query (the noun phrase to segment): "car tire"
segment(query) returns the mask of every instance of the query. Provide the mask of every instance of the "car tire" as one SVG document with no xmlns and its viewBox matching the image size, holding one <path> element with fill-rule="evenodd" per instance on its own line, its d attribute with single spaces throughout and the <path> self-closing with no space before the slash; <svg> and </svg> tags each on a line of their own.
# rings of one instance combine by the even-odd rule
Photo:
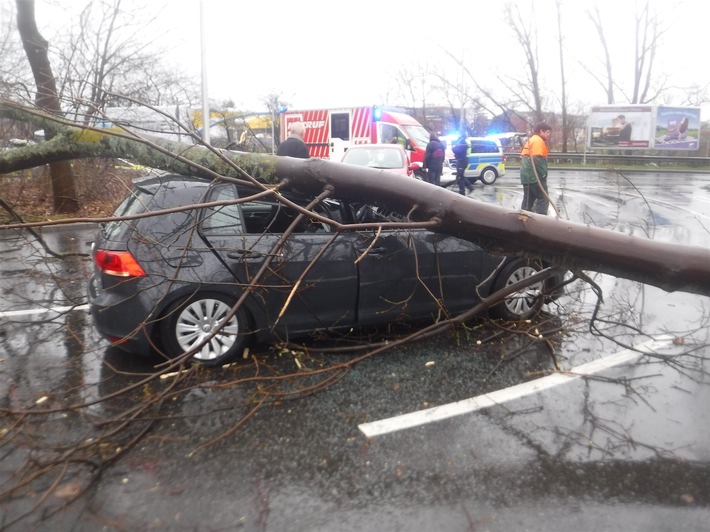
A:
<svg viewBox="0 0 710 532">
<path fill-rule="evenodd" d="M 498 173 L 495 169 L 491 167 L 486 167 L 483 171 L 480 176 L 480 180 L 486 185 L 490 185 L 494 184 L 498 177 Z"/>
<path fill-rule="evenodd" d="M 491 308 L 489 313 L 491 317 L 504 319 L 508 321 L 519 321 L 528 319 L 538 313 L 543 303 L 542 294 L 545 286 L 544 281 L 540 281 L 522 290 L 508 295 L 503 302 Z M 525 279 L 542 270 L 543 266 L 540 261 L 528 259 L 516 259 L 505 266 L 494 282 L 492 294 L 514 283 Z"/>
<path fill-rule="evenodd" d="M 192 361 L 209 366 L 218 366 L 231 361 L 242 352 L 248 340 L 249 324 L 246 312 L 241 308 L 222 327 L 222 321 L 232 309 L 235 300 L 225 295 L 216 293 L 200 293 L 175 303 L 168 308 L 161 323 L 161 338 L 168 355 L 174 358 L 199 345 L 215 329 L 223 327 L 192 357 Z"/>
</svg>

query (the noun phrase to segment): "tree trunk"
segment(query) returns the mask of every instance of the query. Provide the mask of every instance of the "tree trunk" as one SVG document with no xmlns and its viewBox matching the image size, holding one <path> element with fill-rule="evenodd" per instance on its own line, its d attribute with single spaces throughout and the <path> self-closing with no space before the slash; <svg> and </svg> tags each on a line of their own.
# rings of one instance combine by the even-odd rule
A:
<svg viewBox="0 0 710 532">
<path fill-rule="evenodd" d="M 35 18 L 34 0 L 17 0 L 17 23 L 25 51 L 32 70 L 37 88 L 36 99 L 37 106 L 50 112 L 61 116 L 62 112 L 56 88 L 56 83 L 48 57 L 48 44 L 38 31 Z M 76 212 L 79 208 L 78 194 L 71 165 L 65 161 L 49 163 L 55 213 L 69 213 Z M 54 135 L 54 130 L 45 128 L 45 136 L 49 141 Z"/>
</svg>

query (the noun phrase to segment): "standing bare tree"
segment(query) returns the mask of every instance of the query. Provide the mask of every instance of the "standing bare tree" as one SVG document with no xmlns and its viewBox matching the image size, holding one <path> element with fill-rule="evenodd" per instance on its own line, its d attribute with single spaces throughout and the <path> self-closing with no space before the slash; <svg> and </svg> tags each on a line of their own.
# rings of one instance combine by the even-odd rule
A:
<svg viewBox="0 0 710 532">
<path fill-rule="evenodd" d="M 591 12 L 589 12 L 589 16 L 596 30 L 604 55 L 603 63 L 605 68 L 605 76 L 600 76 L 596 74 L 594 70 L 583 64 L 583 68 L 604 88 L 606 95 L 608 104 L 614 104 L 614 80 L 612 70 L 611 58 L 608 44 L 606 38 L 602 21 L 602 17 L 598 6 L 596 4 Z"/>
<path fill-rule="evenodd" d="M 562 152 L 565 153 L 568 151 L 568 143 L 569 133 L 566 88 L 566 81 L 564 55 L 564 39 L 562 29 L 562 15 L 561 0 L 556 0 L 557 20 L 558 42 L 560 69 L 561 83 L 561 103 L 562 131 Z"/>
<path fill-rule="evenodd" d="M 652 9 L 649 0 L 637 7 L 634 29 L 635 44 L 634 51 L 631 85 L 632 89 L 630 93 L 623 90 L 623 84 L 621 79 L 615 78 L 612 67 L 612 56 L 604 29 L 604 19 L 597 5 L 589 12 L 589 16 L 596 30 L 603 53 L 603 61 L 605 76 L 599 76 L 589 66 L 583 65 L 586 71 L 604 88 L 608 104 L 615 104 L 615 89 L 619 89 L 630 104 L 642 104 L 654 101 L 665 87 L 665 79 L 657 77 L 654 69 L 657 49 L 660 45 L 662 36 L 665 31 L 662 27 L 658 16 Z"/>
<path fill-rule="evenodd" d="M 272 114 L 270 118 L 272 127 L 272 149 L 279 144 L 279 140 L 281 137 L 281 127 L 280 118 L 281 110 L 288 108 L 288 103 L 282 99 L 282 94 L 277 92 L 271 92 L 263 98 L 263 102 L 266 106 L 267 110 Z"/>
<path fill-rule="evenodd" d="M 81 12 L 77 23 L 70 26 L 61 41 L 58 69 L 59 96 L 75 119 L 88 124 L 107 107 L 130 105 L 117 94 L 155 106 L 187 104 L 198 99 L 199 89 L 194 81 L 183 75 L 175 68 L 162 63 L 163 54 L 150 39 L 153 34 L 145 29 L 156 19 L 156 14 L 147 6 L 139 7 L 131 5 L 129 14 L 126 9 L 124 0 L 95 0 L 88 2 Z"/>
<path fill-rule="evenodd" d="M 537 49 L 537 31 L 534 22 L 535 13 L 533 8 L 530 15 L 530 20 L 526 21 L 520 11 L 519 7 L 508 2 L 505 6 L 506 18 L 513 32 L 525 55 L 527 69 L 526 78 L 522 80 L 513 78 L 515 86 L 509 87 L 516 95 L 520 103 L 528 106 L 534 114 L 536 122 L 544 120 L 543 106 L 544 102 L 540 79 L 540 67 Z"/>
<path fill-rule="evenodd" d="M 0 56 L 3 60 L 0 64 L 0 96 L 7 98 L 16 98 L 27 102 L 33 97 L 28 88 L 32 81 L 25 54 L 17 41 L 11 38 L 15 28 L 15 15 L 13 9 L 14 3 L 0 5 Z"/>
<path fill-rule="evenodd" d="M 661 87 L 652 91 L 652 82 L 654 75 L 654 66 L 657 49 L 664 31 L 661 26 L 657 13 L 651 11 L 650 2 L 647 0 L 637 13 L 635 23 L 635 49 L 634 68 L 633 91 L 630 103 L 647 103 L 654 100 L 660 93 L 666 81 L 661 79 Z"/>
<path fill-rule="evenodd" d="M 404 66 L 397 71 L 395 75 L 397 89 L 399 98 L 411 111 L 414 117 L 418 119 L 425 126 L 429 126 L 426 116 L 426 111 L 431 102 L 431 95 L 439 91 L 438 82 L 439 78 L 432 70 L 432 66 L 426 63 L 422 64 L 421 63 L 410 67 Z"/>
<path fill-rule="evenodd" d="M 17 0 L 17 25 L 29 63 L 31 67 L 37 89 L 35 101 L 38 107 L 57 115 L 63 114 L 57 92 L 55 78 L 48 57 L 48 43 L 38 31 L 35 18 L 34 0 Z M 79 205 L 77 190 L 71 164 L 67 160 L 49 163 L 54 203 L 54 208 L 57 213 L 72 213 L 78 211 Z M 51 128 L 45 128 L 46 139 L 50 139 L 55 135 Z"/>
</svg>

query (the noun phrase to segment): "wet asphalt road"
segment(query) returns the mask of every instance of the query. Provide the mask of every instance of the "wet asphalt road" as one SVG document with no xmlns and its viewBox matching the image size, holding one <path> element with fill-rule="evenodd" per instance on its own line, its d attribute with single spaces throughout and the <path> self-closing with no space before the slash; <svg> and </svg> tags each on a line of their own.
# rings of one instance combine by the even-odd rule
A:
<svg viewBox="0 0 710 532">
<path fill-rule="evenodd" d="M 180 392 L 127 425 L 126 440 L 153 422 L 139 444 L 122 456 L 119 439 L 102 451 L 120 457 L 69 507 L 60 506 L 85 485 L 91 466 L 73 464 L 71 475 L 46 477 L 15 497 L 0 500 L 0 528 L 26 511 L 34 510 L 11 530 L 266 530 L 270 531 L 393 530 L 421 531 L 600 530 L 648 531 L 707 530 L 710 519 L 710 425 L 707 412 L 710 298 L 664 291 L 624 280 L 594 275 L 605 294 L 593 335 L 588 327 L 595 300 L 589 288 L 574 284 L 558 304 L 548 308 L 550 319 L 516 335 L 479 321 L 445 336 L 372 357 L 339 374 L 337 382 L 314 393 L 287 394 L 323 382 L 313 377 L 263 385 L 281 398 L 269 402 L 238 426 L 260 396 L 254 382 L 225 385 L 238 379 L 332 365 L 348 356 L 318 354 L 323 342 L 308 343 L 308 353 L 298 356 L 262 345 L 257 351 L 258 368 L 250 364 L 188 376 Z M 28 457 L 52 445 L 85 442 L 104 429 L 98 424 L 166 391 L 173 381 L 165 379 L 113 397 L 116 392 L 144 378 L 156 361 L 132 357 L 109 346 L 94 333 L 83 305 L 88 261 L 84 258 L 54 259 L 27 233 L 5 232 L 0 238 L 0 394 L 3 409 L 46 408 L 108 398 L 81 411 L 29 417 L 17 431 L 18 416 L 3 416 L 0 480 L 6 487 Z M 616 174 L 552 172 L 550 190 L 564 217 L 665 241 L 710 247 L 710 175 L 631 174 L 635 188 Z M 521 200 L 516 171 L 490 187 L 476 186 L 474 198 L 516 209 Z M 92 232 L 74 228 L 43 231 L 50 249 L 86 254 Z M 49 497 L 40 501 L 44 490 L 59 477 Z M 627 347 L 644 345 L 646 353 L 627 351 Z"/>
</svg>

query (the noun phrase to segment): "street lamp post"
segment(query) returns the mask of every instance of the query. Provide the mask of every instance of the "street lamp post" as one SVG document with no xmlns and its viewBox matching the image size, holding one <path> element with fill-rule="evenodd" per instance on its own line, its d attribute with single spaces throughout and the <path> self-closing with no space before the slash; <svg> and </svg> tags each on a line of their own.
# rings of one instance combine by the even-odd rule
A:
<svg viewBox="0 0 710 532">
<path fill-rule="evenodd" d="M 207 79 L 206 34 L 205 28 L 206 10 L 203 0 L 200 1 L 200 27 L 201 61 L 201 77 L 202 99 L 202 120 L 203 124 L 202 131 L 202 139 L 205 144 L 210 145 L 210 115 L 208 98 Z"/>
</svg>

